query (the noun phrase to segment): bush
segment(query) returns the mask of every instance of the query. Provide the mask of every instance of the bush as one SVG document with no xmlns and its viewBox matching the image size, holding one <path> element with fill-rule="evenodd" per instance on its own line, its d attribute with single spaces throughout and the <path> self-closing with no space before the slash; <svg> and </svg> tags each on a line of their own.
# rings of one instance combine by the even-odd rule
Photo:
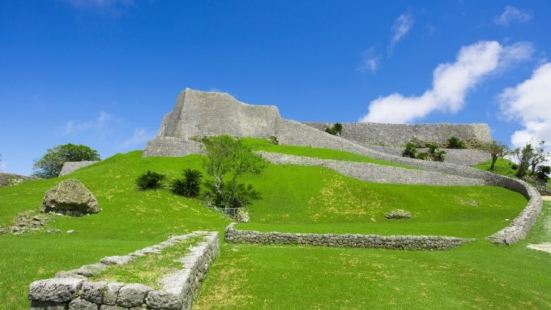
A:
<svg viewBox="0 0 551 310">
<path fill-rule="evenodd" d="M 440 150 L 438 145 L 434 143 L 432 143 L 428 145 L 429 150 L 428 153 L 428 159 L 431 160 L 436 161 L 440 161 L 440 162 L 444 161 L 446 152 L 442 150 Z"/>
<path fill-rule="evenodd" d="M 143 174 L 136 179 L 136 183 L 138 187 L 140 190 L 155 189 L 162 187 L 162 182 L 165 178 L 165 175 L 150 171 L 148 171 L 144 174 Z"/>
<path fill-rule="evenodd" d="M 415 155 L 417 156 L 413 157 L 420 160 L 428 160 L 429 158 L 429 154 L 426 152 L 422 152 Z"/>
<path fill-rule="evenodd" d="M 542 165 L 540 166 L 538 166 L 536 174 L 537 179 L 544 182 L 546 184 L 549 178 L 549 174 L 551 173 L 551 168 L 550 166 Z"/>
<path fill-rule="evenodd" d="M 325 131 L 330 134 L 340 136 L 342 132 L 342 124 L 338 123 L 336 123 L 331 127 L 326 129 Z"/>
<path fill-rule="evenodd" d="M 270 136 L 269 139 L 272 144 L 277 145 L 279 144 L 279 142 L 276 136 Z"/>
<path fill-rule="evenodd" d="M 184 172 L 184 179 L 177 179 L 173 181 L 172 186 L 172 192 L 175 194 L 187 197 L 195 197 L 199 196 L 200 192 L 200 181 L 202 176 L 201 171 L 189 169 L 185 169 Z"/>
<path fill-rule="evenodd" d="M 514 163 L 511 163 L 510 166 L 512 170 L 517 170 L 518 168 L 518 164 Z"/>
<path fill-rule="evenodd" d="M 402 156 L 404 157 L 417 158 L 417 145 L 412 142 L 408 142 L 410 143 L 407 143 L 405 148 L 403 152 L 402 151 Z"/>
<path fill-rule="evenodd" d="M 464 142 L 460 139 L 457 137 L 453 136 L 448 139 L 447 147 L 451 149 L 463 149 L 466 147 Z"/>
<path fill-rule="evenodd" d="M 52 178 L 58 176 L 65 162 L 74 161 L 87 161 L 100 160 L 99 152 L 85 145 L 65 144 L 63 145 L 59 145 L 51 149 L 48 149 L 45 155 L 40 159 L 34 163 L 35 175 L 44 178 Z"/>
</svg>

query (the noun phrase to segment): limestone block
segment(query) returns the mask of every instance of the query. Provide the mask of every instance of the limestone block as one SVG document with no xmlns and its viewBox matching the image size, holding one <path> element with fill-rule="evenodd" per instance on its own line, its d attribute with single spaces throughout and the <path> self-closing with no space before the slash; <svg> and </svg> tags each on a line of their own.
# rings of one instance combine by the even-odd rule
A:
<svg viewBox="0 0 551 310">
<path fill-rule="evenodd" d="M 129 284 L 123 286 L 120 290 L 117 299 L 117 305 L 124 307 L 134 307 L 142 305 L 148 292 L 152 290 L 150 287 L 140 284 Z"/>
<path fill-rule="evenodd" d="M 69 303 L 69 305 L 68 309 L 71 310 L 98 310 L 99 306 L 96 304 L 85 300 L 80 298 L 76 298 Z"/>
<path fill-rule="evenodd" d="M 75 278 L 53 278 L 55 279 L 38 280 L 31 283 L 29 291 L 29 299 L 35 301 L 63 302 L 67 302 L 73 299 L 77 294 L 84 280 Z"/>
</svg>

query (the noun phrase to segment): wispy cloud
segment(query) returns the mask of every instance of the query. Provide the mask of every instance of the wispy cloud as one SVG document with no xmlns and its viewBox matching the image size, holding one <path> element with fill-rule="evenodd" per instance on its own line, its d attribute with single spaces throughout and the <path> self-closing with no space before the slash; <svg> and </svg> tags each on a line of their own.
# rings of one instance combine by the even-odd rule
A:
<svg viewBox="0 0 551 310">
<path fill-rule="evenodd" d="M 357 68 L 358 71 L 363 72 L 375 73 L 378 70 L 380 61 L 380 57 L 377 53 L 374 48 L 370 48 L 362 53 L 361 61 L 360 62 Z"/>
<path fill-rule="evenodd" d="M 155 137 L 155 132 L 149 130 L 144 128 L 134 128 L 134 130 L 133 135 L 122 142 L 121 145 L 124 148 L 138 147 L 142 147 L 145 143 L 154 137 Z"/>
<path fill-rule="evenodd" d="M 388 48 L 389 54 L 391 54 L 396 44 L 401 40 L 409 33 L 415 22 L 413 16 L 409 13 L 403 13 L 396 19 L 392 27 L 392 32 L 391 37 Z"/>
<path fill-rule="evenodd" d="M 508 26 L 512 23 L 516 22 L 517 23 L 523 23 L 527 22 L 531 20 L 533 16 L 531 12 L 527 10 L 520 9 L 513 6 L 506 6 L 503 12 L 499 15 L 494 18 L 494 23 L 501 26 Z"/>
<path fill-rule="evenodd" d="M 104 131 L 109 130 L 109 127 L 112 122 L 117 121 L 109 113 L 101 111 L 95 119 L 83 121 L 79 121 L 71 120 L 66 123 L 64 127 L 64 134 L 69 135 L 76 134 L 88 131 Z"/>
<path fill-rule="evenodd" d="M 541 65 L 535 70 L 530 78 L 513 87 L 507 88 L 501 93 L 499 97 L 502 113 L 511 120 L 517 120 L 523 128 L 514 132 L 511 138 L 512 145 L 516 147 L 521 147 L 528 143 L 538 143 L 545 140 L 547 151 L 551 151 L 551 103 L 549 95 L 551 87 L 551 63 L 546 63 Z"/>
<path fill-rule="evenodd" d="M 413 96 L 407 97 L 397 93 L 375 99 L 370 103 L 368 113 L 359 120 L 365 122 L 408 123 L 425 116 L 434 111 L 439 111 L 456 113 L 463 107 L 465 98 L 470 91 L 483 80 L 485 76 L 500 69 L 532 56 L 528 44 L 514 44 L 510 46 L 503 46 L 495 41 L 481 41 L 461 48 L 454 63 L 439 64 L 433 72 L 433 79 L 432 88 L 428 89 L 420 96 Z"/>
<path fill-rule="evenodd" d="M 105 13 L 109 15 L 118 16 L 122 14 L 125 10 L 135 4 L 135 0 L 63 0 L 72 6 L 77 9 L 81 10 L 85 10 L 94 11 L 100 13 Z"/>
</svg>

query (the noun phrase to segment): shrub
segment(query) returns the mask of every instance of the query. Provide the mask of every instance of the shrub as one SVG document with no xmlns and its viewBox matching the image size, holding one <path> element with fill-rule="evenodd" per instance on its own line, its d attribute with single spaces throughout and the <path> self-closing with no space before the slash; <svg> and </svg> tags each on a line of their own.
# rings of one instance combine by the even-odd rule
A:
<svg viewBox="0 0 551 310">
<path fill-rule="evenodd" d="M 269 139 L 272 144 L 277 145 L 279 144 L 279 142 L 276 136 L 270 136 Z"/>
<path fill-rule="evenodd" d="M 512 170 L 517 170 L 518 169 L 518 165 L 516 163 L 512 163 L 510 166 Z"/>
<path fill-rule="evenodd" d="M 550 166 L 542 165 L 540 166 L 538 166 L 536 174 L 537 179 L 544 182 L 546 184 L 549 178 L 549 174 L 551 173 L 551 168 Z"/>
<path fill-rule="evenodd" d="M 438 145 L 434 143 L 432 143 L 428 145 L 429 150 L 428 151 L 428 159 L 431 160 L 436 161 L 440 161 L 440 162 L 444 161 L 446 152 L 442 150 L 440 150 Z"/>
<path fill-rule="evenodd" d="M 414 158 L 422 160 L 428 160 L 429 158 L 429 154 L 426 152 L 420 152 L 422 153 L 418 153 Z"/>
<path fill-rule="evenodd" d="M 34 163 L 35 175 L 44 178 L 52 178 L 58 176 L 65 162 L 72 161 L 85 161 L 100 160 L 99 152 L 85 145 L 65 144 L 63 145 L 59 145 L 53 148 L 47 150 L 46 154 L 40 159 Z"/>
<path fill-rule="evenodd" d="M 402 156 L 405 157 L 416 158 L 417 154 L 417 148 L 415 144 L 411 142 L 407 143 L 405 148 L 403 152 L 402 151 Z"/>
<path fill-rule="evenodd" d="M 451 149 L 463 149 L 466 147 L 464 142 L 460 139 L 457 137 L 453 136 L 448 139 L 447 147 Z"/>
<path fill-rule="evenodd" d="M 199 196 L 200 192 L 200 187 L 202 174 L 199 170 L 186 169 L 184 172 L 184 179 L 177 179 L 173 181 L 172 186 L 172 192 L 175 194 L 187 197 L 195 197 Z"/>
<path fill-rule="evenodd" d="M 340 136 L 342 132 L 342 124 L 338 123 L 336 123 L 331 127 L 327 127 L 325 131 L 330 134 Z"/>
<path fill-rule="evenodd" d="M 150 171 L 148 171 L 144 174 L 143 174 L 136 179 L 136 183 L 138 187 L 140 190 L 155 189 L 162 187 L 162 182 L 165 178 L 165 175 Z"/>
<path fill-rule="evenodd" d="M 203 139 L 203 144 L 205 148 L 207 159 L 205 162 L 205 170 L 214 180 L 206 183 L 208 191 L 205 196 L 208 202 L 212 206 L 222 208 L 239 208 L 248 205 L 252 200 L 261 198 L 259 193 L 255 191 L 252 185 L 246 185 L 238 182 L 239 178 L 244 174 L 259 174 L 264 168 L 266 164 L 263 158 L 251 151 L 251 149 L 243 145 L 240 140 L 229 136 L 220 136 L 218 137 L 210 137 Z"/>
</svg>

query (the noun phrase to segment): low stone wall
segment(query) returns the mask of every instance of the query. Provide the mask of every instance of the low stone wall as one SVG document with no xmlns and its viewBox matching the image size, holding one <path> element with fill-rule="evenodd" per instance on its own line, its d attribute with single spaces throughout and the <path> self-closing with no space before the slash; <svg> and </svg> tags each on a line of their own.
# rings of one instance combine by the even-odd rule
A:
<svg viewBox="0 0 551 310">
<path fill-rule="evenodd" d="M 380 183 L 409 184 L 419 184 L 445 186 L 460 185 L 485 185 L 484 180 L 472 178 L 468 178 L 439 172 L 378 165 L 374 164 L 357 162 L 322 159 L 267 152 L 258 152 L 262 157 L 275 164 L 286 164 L 312 166 L 322 166 L 336 171 L 342 174 L 365 181 Z"/>
<path fill-rule="evenodd" d="M 191 234 L 173 237 L 157 245 L 136 251 L 126 256 L 118 256 L 104 257 L 99 264 L 86 265 L 74 270 L 58 273 L 55 278 L 35 281 L 30 285 L 28 297 L 31 301 L 31 309 L 42 310 L 84 310 L 93 309 L 97 310 L 110 309 L 190 309 L 202 281 L 208 271 L 209 266 L 218 254 L 219 244 L 217 232 L 195 232 Z M 133 283 L 131 284 L 101 281 L 92 281 L 87 278 L 99 274 L 109 265 L 122 265 L 128 263 L 137 257 L 159 252 L 163 249 L 181 241 L 199 235 L 205 235 L 203 241 L 191 248 L 186 256 L 182 258 L 183 269 L 167 275 L 160 280 L 161 289 L 155 290 L 142 284 Z"/>
<path fill-rule="evenodd" d="M 497 244 L 503 244 L 507 245 L 515 243 L 525 238 L 536 221 L 538 216 L 541 212 L 543 204 L 543 200 L 541 196 L 537 191 L 537 190 L 525 182 L 511 179 L 512 181 L 502 180 L 505 182 L 510 183 L 504 187 L 515 188 L 517 192 L 523 192 L 525 196 L 529 199 L 527 206 L 523 210 L 511 223 L 509 226 L 488 237 L 487 239 Z"/>
<path fill-rule="evenodd" d="M 489 128 L 487 124 L 476 123 L 470 124 L 448 124 L 444 123 L 428 124 L 398 124 L 376 123 L 342 123 L 343 128 L 341 136 L 346 139 L 353 141 L 362 145 L 373 145 L 402 146 L 414 138 L 428 142 L 434 142 L 440 144 L 445 144 L 451 136 L 455 136 L 465 141 L 472 140 L 483 142 L 491 142 L 491 136 Z M 333 126 L 334 123 L 325 123 L 307 122 L 306 124 L 323 131 L 327 128 Z"/>
<path fill-rule="evenodd" d="M 296 233 L 266 232 L 239 230 L 234 228 L 234 222 L 225 229 L 225 241 L 232 243 L 273 244 L 298 245 L 337 247 L 366 248 L 378 248 L 404 250 L 442 250 L 456 247 L 473 240 L 455 237 L 439 236 L 417 236 L 413 235 L 391 236 L 352 234 L 330 234 Z"/>
<path fill-rule="evenodd" d="M 59 174 L 59 176 L 63 176 L 73 172 L 84 167 L 89 166 L 93 164 L 100 162 L 98 161 L 79 161 L 77 162 L 65 162 Z"/>
</svg>

